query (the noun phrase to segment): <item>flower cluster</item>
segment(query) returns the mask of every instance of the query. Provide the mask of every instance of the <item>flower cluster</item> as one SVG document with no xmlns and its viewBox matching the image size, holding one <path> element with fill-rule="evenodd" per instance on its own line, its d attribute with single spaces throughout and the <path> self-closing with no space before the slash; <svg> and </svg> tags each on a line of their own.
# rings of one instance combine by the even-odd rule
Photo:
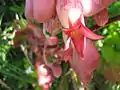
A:
<svg viewBox="0 0 120 90">
<path fill-rule="evenodd" d="M 85 26 L 84 15 L 82 11 L 82 7 L 81 2 L 80 0 L 26 0 L 26 9 L 25 14 L 27 18 L 28 23 L 27 28 L 20 30 L 17 31 L 15 35 L 14 42 L 15 46 L 18 46 L 20 42 L 25 40 L 29 43 L 29 47 L 32 52 L 36 54 L 37 57 L 35 61 L 35 64 L 38 76 L 38 81 L 39 85 L 44 89 L 42 90 L 49 90 L 55 77 L 59 78 L 62 74 L 61 62 L 68 62 L 73 70 L 77 75 L 81 81 L 82 83 L 83 81 L 84 86 L 88 86 L 92 77 L 92 74 L 95 69 L 99 66 L 99 61 L 100 55 L 96 48 L 96 47 L 93 40 L 96 40 L 104 38 L 104 36 L 101 36 L 97 35 Z M 94 15 L 93 17 L 95 21 L 98 25 L 103 26 L 108 21 L 108 17 L 107 10 L 103 9 L 104 10 Z M 29 19 L 32 19 L 38 22 L 43 24 L 42 28 L 30 22 Z M 58 38 L 57 35 L 61 29 L 63 38 Z M 102 17 L 103 13 L 106 16 Z"/>
</svg>

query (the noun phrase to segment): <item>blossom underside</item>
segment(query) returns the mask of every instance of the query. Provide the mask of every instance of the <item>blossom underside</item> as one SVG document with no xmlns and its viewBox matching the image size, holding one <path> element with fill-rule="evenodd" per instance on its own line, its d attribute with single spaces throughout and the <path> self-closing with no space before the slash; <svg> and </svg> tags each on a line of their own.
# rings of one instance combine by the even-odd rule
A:
<svg viewBox="0 0 120 90">
<path fill-rule="evenodd" d="M 68 19 L 69 24 L 69 28 L 64 30 L 64 32 L 68 37 L 69 39 L 70 37 L 77 51 L 81 58 L 85 57 L 84 56 L 85 41 L 85 38 L 89 38 L 95 40 L 104 38 L 104 36 L 100 36 L 95 34 L 81 23 L 81 21 L 79 18 L 72 26 L 72 22 L 71 24 L 70 19 Z"/>
</svg>

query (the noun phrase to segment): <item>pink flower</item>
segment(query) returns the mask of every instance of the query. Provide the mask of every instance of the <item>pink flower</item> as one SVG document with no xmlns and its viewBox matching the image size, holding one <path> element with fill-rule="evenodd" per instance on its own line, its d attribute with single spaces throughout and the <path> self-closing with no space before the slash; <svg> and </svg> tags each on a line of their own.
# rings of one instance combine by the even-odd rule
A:
<svg viewBox="0 0 120 90">
<path fill-rule="evenodd" d="M 69 24 L 69 28 L 64 30 L 64 32 L 68 37 L 68 39 L 66 45 L 66 49 L 64 50 L 68 50 L 70 42 L 72 41 L 72 43 L 73 43 L 75 48 L 76 48 L 78 54 L 82 59 L 84 56 L 84 54 L 83 53 L 86 45 L 85 42 L 86 38 L 92 39 L 95 40 L 104 38 L 104 36 L 100 36 L 95 34 L 90 30 L 82 24 L 80 18 L 72 25 L 72 24 L 69 18 L 68 20 Z"/>
<path fill-rule="evenodd" d="M 83 84 L 86 88 L 88 86 L 93 75 L 93 71 L 97 68 L 98 68 L 100 63 L 99 58 L 100 60 L 100 55 L 95 46 L 94 42 L 91 40 L 87 39 L 85 40 L 86 44 L 86 47 L 84 51 L 84 60 L 81 60 L 81 59 L 75 49 L 74 47 L 73 49 L 73 53 L 72 51 L 73 55 L 71 59 L 70 61 L 69 59 L 70 64 L 72 68 L 76 73 L 78 77 L 83 83 Z"/>
</svg>

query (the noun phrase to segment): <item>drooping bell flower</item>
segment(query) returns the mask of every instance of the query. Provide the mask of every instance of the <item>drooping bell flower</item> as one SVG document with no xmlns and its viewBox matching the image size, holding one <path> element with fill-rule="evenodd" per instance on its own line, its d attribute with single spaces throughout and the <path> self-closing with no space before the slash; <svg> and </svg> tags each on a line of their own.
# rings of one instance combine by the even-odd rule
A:
<svg viewBox="0 0 120 90">
<path fill-rule="evenodd" d="M 85 57 L 84 56 L 83 54 L 85 47 L 86 43 L 85 45 L 85 39 L 87 38 L 94 39 L 95 40 L 104 38 L 105 37 L 101 36 L 95 34 L 82 24 L 81 20 L 80 19 L 80 18 L 72 25 L 71 21 L 69 19 L 69 28 L 64 30 L 64 33 L 69 37 L 67 38 L 71 39 L 77 51 L 81 58 Z"/>
<path fill-rule="evenodd" d="M 73 53 L 72 51 L 73 55 L 71 60 L 69 60 L 71 66 L 73 70 L 74 71 L 75 71 L 78 77 L 81 81 L 85 87 L 89 87 L 88 86 L 92 77 L 93 73 L 94 70 L 99 67 L 99 64 L 100 60 L 99 62 L 100 56 L 99 52 L 98 52 L 96 47 L 95 46 L 94 42 L 92 40 L 88 39 L 85 40 L 86 46 L 86 47 L 84 51 L 84 60 L 81 60 L 81 59 L 75 49 L 74 47 L 73 49 Z"/>
<path fill-rule="evenodd" d="M 103 26 L 108 22 L 109 18 L 108 14 L 108 10 L 106 8 L 96 14 L 92 16 L 93 20 L 95 21 L 98 26 Z"/>
<path fill-rule="evenodd" d="M 95 40 L 100 39 L 104 38 L 102 37 L 104 36 L 100 36 L 95 34 L 90 30 L 86 27 L 84 25 L 84 17 L 82 11 L 82 7 L 80 1 L 81 0 L 57 0 L 57 8 L 56 6 L 57 13 L 62 25 L 66 28 L 68 28 L 64 30 L 64 33 L 68 36 L 68 40 L 69 40 L 67 44 L 68 49 L 69 47 L 70 41 L 73 41 L 71 42 L 75 45 L 74 46 L 76 49 L 80 57 L 82 58 L 84 57 L 83 53 L 86 45 L 85 43 L 85 39 L 88 38 Z"/>
<path fill-rule="evenodd" d="M 39 44 L 39 46 L 44 45 L 41 43 L 44 43 L 45 37 L 43 33 L 42 32 L 41 28 L 40 28 L 36 25 L 32 23 L 28 23 L 27 27 L 25 28 L 17 29 L 16 34 L 15 32 L 14 43 L 14 47 L 18 47 L 21 43 L 21 42 L 26 41 L 33 45 L 35 45 Z"/>
<path fill-rule="evenodd" d="M 52 35 L 50 36 L 55 36 L 57 33 L 59 28 L 60 29 L 62 26 L 57 16 L 43 23 L 44 32 L 46 32 L 46 31 Z"/>
<path fill-rule="evenodd" d="M 100 12 L 106 8 L 114 2 L 118 0 L 108 0 L 110 1 L 106 0 L 80 0 L 81 4 L 82 4 L 83 14 L 85 16 L 91 16 L 96 14 Z M 104 15 L 103 14 L 103 16 L 104 16 Z"/>
<path fill-rule="evenodd" d="M 103 26 L 107 23 L 109 18 L 108 13 L 107 7 L 112 4 L 112 3 L 116 1 L 117 0 L 108 0 L 110 1 L 104 0 L 80 0 L 80 1 L 82 5 L 82 7 L 83 15 L 87 17 L 90 16 L 92 16 L 97 25 L 102 26 Z"/>
<path fill-rule="evenodd" d="M 112 4 L 112 3 L 116 1 L 117 0 L 109 0 L 109 2 L 106 0 L 57 0 L 56 7 L 57 14 L 60 20 L 62 25 L 64 26 L 62 27 L 68 28 L 68 11 L 73 8 L 78 9 L 78 13 L 82 11 L 82 14 L 87 17 L 97 14 L 95 15 L 98 16 L 99 13 L 103 12 L 105 8 Z M 78 18 L 79 15 L 78 14 L 74 14 L 74 18 Z M 101 16 L 101 18 L 105 16 L 104 15 L 103 13 L 102 16 L 100 14 L 99 16 Z"/>
<path fill-rule="evenodd" d="M 26 0 L 25 10 L 25 14 L 28 19 L 33 19 L 40 23 L 42 23 L 50 19 L 55 16 L 56 12 L 55 9 L 55 5 L 56 1 L 54 0 Z"/>
<path fill-rule="evenodd" d="M 26 18 L 28 18 L 32 19 L 33 17 L 33 0 L 26 0 L 25 10 L 25 14 Z"/>
<path fill-rule="evenodd" d="M 54 78 L 52 72 L 52 70 L 47 66 L 43 64 L 42 63 L 41 65 L 39 60 L 36 60 L 35 67 L 36 65 L 36 69 L 38 76 L 38 83 L 42 88 L 42 90 L 49 90 L 49 89 L 51 86 L 53 82 Z"/>
</svg>

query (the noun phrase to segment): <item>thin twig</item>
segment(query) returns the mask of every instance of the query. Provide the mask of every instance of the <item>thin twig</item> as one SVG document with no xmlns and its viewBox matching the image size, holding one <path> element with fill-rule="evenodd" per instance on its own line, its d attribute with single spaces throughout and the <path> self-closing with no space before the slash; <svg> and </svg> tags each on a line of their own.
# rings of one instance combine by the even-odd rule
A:
<svg viewBox="0 0 120 90">
<path fill-rule="evenodd" d="M 112 23 L 120 20 L 120 15 L 117 16 L 109 19 L 108 23 L 104 26 L 103 27 L 96 25 L 91 28 L 90 29 L 94 32 L 98 31 L 104 27 L 105 27 L 111 24 Z"/>
<path fill-rule="evenodd" d="M 28 58 L 28 53 L 24 46 L 22 45 L 20 45 L 21 49 L 26 57 L 28 61 L 32 68 L 34 67 L 31 61 L 30 60 L 29 56 Z"/>
<path fill-rule="evenodd" d="M 72 82 L 74 90 L 79 90 L 74 80 L 72 80 Z"/>
<path fill-rule="evenodd" d="M 46 58 L 46 53 L 47 43 L 47 39 L 44 43 L 43 56 L 44 63 L 49 66 L 49 64 Z"/>
<path fill-rule="evenodd" d="M 7 84 L 0 79 L 0 84 L 4 87 L 9 90 L 12 90 Z"/>
</svg>

